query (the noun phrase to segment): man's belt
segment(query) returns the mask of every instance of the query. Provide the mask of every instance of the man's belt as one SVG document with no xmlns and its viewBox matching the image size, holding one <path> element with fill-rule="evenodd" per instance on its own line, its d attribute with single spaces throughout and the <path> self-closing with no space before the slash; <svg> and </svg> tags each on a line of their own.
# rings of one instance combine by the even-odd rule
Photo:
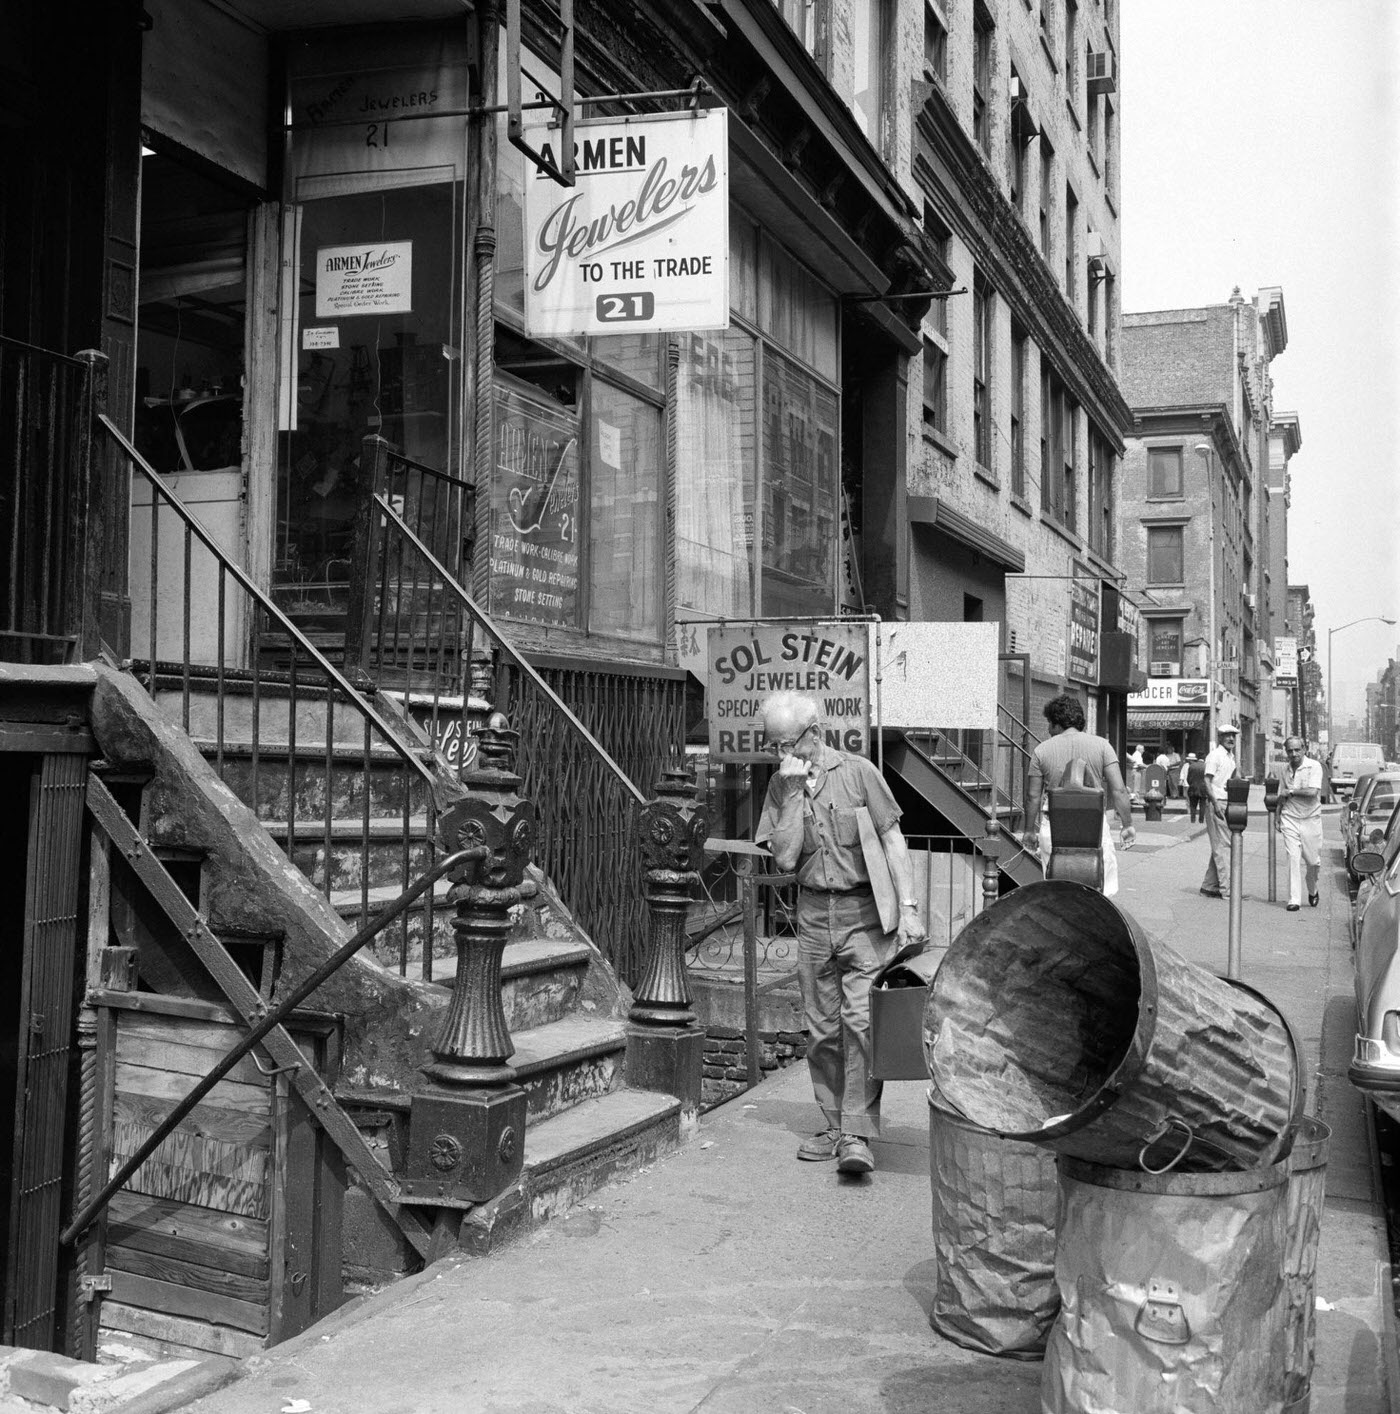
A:
<svg viewBox="0 0 1400 1414">
<path fill-rule="evenodd" d="M 807 893 L 843 896 L 867 896 L 872 894 L 872 887 L 867 883 L 857 885 L 847 888 L 825 888 L 803 885 L 799 885 L 800 890 Z"/>
</svg>

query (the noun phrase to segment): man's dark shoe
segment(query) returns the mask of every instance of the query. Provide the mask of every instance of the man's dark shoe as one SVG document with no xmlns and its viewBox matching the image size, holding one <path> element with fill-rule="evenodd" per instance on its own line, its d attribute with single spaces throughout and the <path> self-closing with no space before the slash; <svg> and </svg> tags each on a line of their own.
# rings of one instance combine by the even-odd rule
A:
<svg viewBox="0 0 1400 1414">
<path fill-rule="evenodd" d="M 838 1171 L 847 1174 L 857 1174 L 868 1173 L 874 1170 L 875 1162 L 869 1147 L 860 1136 L 846 1134 L 841 1136 L 836 1150 Z"/>
<path fill-rule="evenodd" d="M 1292 903 L 1290 903 L 1286 906 L 1286 910 L 1292 912 L 1300 911 L 1300 905 Z"/>
<path fill-rule="evenodd" d="M 1318 907 L 1319 903 L 1319 894 L 1315 893 L 1308 894 L 1308 900 L 1310 907 Z"/>
<path fill-rule="evenodd" d="M 797 1152 L 797 1159 L 811 1161 L 827 1161 L 836 1157 L 839 1143 L 842 1137 L 840 1131 L 833 1126 L 814 1135 L 801 1143 Z"/>
<path fill-rule="evenodd" d="M 1212 898 L 1221 898 L 1224 896 L 1222 890 L 1218 889 L 1213 889 L 1202 887 L 1198 890 L 1202 895 Z"/>
</svg>

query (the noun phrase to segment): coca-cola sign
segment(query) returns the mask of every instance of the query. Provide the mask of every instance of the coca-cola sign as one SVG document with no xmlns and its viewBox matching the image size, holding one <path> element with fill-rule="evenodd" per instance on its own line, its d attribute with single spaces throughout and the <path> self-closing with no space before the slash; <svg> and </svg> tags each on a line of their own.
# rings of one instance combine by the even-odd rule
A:
<svg viewBox="0 0 1400 1414">
<path fill-rule="evenodd" d="M 728 193 L 726 109 L 654 115 L 578 124 L 575 129 L 576 186 L 563 188 L 542 172 L 531 172 L 526 180 L 524 209 L 525 319 L 528 334 L 542 336 L 718 329 L 728 326 Z M 527 128 L 527 144 L 557 160 L 558 127 Z"/>
</svg>

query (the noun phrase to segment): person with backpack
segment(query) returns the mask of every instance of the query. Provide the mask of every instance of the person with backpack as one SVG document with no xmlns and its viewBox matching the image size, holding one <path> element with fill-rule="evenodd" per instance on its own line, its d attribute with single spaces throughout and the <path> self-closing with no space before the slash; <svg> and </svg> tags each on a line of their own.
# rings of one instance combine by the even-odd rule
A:
<svg viewBox="0 0 1400 1414">
<path fill-rule="evenodd" d="M 1121 823 L 1120 845 L 1127 850 L 1135 841 L 1131 802 L 1115 750 L 1107 740 L 1085 731 L 1086 719 L 1082 705 L 1074 695 L 1064 694 L 1048 701 L 1042 709 L 1051 735 L 1034 749 L 1029 777 L 1025 833 L 1023 839 L 1026 849 L 1048 860 L 1051 850 L 1049 815 L 1041 809 L 1046 789 L 1059 786 L 1078 760 L 1083 763 L 1084 783 L 1093 788 L 1103 788 Z M 1104 869 L 1103 894 L 1113 897 L 1118 891 L 1116 853 L 1106 813 L 1101 846 Z"/>
</svg>

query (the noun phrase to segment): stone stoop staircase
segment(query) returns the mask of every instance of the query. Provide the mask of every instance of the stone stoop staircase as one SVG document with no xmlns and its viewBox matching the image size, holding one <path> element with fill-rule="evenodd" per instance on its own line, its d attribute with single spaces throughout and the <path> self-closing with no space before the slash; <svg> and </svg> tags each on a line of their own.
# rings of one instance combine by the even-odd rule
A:
<svg viewBox="0 0 1400 1414">
<path fill-rule="evenodd" d="M 520 908 L 502 961 L 502 1001 L 516 1051 L 511 1061 L 528 1103 L 523 1175 L 511 1191 L 467 1214 L 462 1241 L 471 1251 L 485 1252 L 501 1238 L 550 1219 L 611 1178 L 644 1165 L 681 1141 L 694 1120 L 671 1095 L 625 1088 L 626 1011 L 631 995 L 537 870 L 539 896 Z M 248 684 L 226 681 L 222 718 L 224 780 L 316 887 L 324 892 L 330 868 L 329 898 L 349 935 L 400 893 L 404 858 L 414 878 L 431 860 L 425 781 L 408 778 L 397 755 L 388 747 L 371 750 L 366 774 L 363 721 L 347 707 L 328 710 L 325 694 L 298 686 L 294 753 L 287 688 L 260 684 L 256 781 L 252 746 L 253 702 Z M 380 965 L 418 978 L 425 944 L 432 952 L 432 982 L 450 989 L 457 961 L 445 880 L 438 882 L 430 908 L 426 898 L 371 946 Z M 396 1230 L 352 1176 L 346 1193 L 347 1265 L 351 1277 L 372 1283 L 407 1269 L 409 1257 Z M 390 1172 L 398 1172 L 405 1151 L 410 1096 L 399 1089 L 343 1089 L 336 1094 Z M 374 705 L 402 731 L 401 740 L 435 773 L 439 806 L 462 791 L 450 769 L 412 723 L 381 695 Z M 187 732 L 216 771 L 219 703 L 212 683 L 191 687 Z M 184 685 L 162 678 L 156 682 L 156 703 L 168 720 L 183 722 Z M 328 761 L 332 843 L 329 860 L 324 849 Z M 294 789 L 297 820 L 288 830 L 288 802 Z"/>
</svg>

